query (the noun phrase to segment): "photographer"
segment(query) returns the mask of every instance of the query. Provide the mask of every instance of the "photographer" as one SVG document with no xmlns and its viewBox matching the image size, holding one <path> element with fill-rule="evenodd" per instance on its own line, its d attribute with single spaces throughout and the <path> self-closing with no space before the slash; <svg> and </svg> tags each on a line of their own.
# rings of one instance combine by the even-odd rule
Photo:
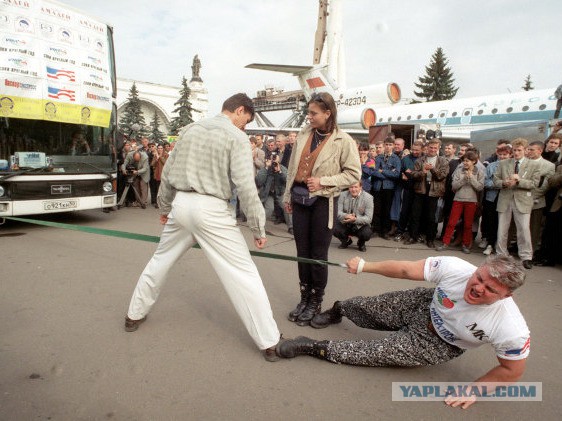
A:
<svg viewBox="0 0 562 421">
<path fill-rule="evenodd" d="M 357 246 L 359 251 L 366 252 L 365 242 L 371 238 L 372 232 L 370 225 L 373 217 L 373 197 L 368 193 L 363 191 L 361 181 L 349 187 L 348 191 L 342 192 L 338 201 L 338 212 L 333 235 L 342 242 L 337 248 L 343 249 L 347 248 L 352 242 L 351 236 L 358 236 Z"/>
<path fill-rule="evenodd" d="M 122 174 L 128 177 L 128 181 L 133 178 L 132 183 L 136 194 L 138 192 L 137 202 L 138 200 L 141 208 L 145 209 L 146 207 L 148 195 L 148 185 L 150 178 L 150 169 L 148 157 L 144 152 L 135 151 L 128 154 L 121 168 Z"/>
<path fill-rule="evenodd" d="M 288 228 L 288 233 L 293 234 L 292 218 L 290 214 L 285 211 L 282 201 L 285 190 L 287 172 L 287 168 L 280 164 L 280 156 L 275 152 L 271 152 L 270 159 L 266 159 L 265 163 L 265 167 L 259 170 L 256 177 L 256 184 L 259 190 L 259 197 L 264 206 L 266 213 L 266 217 L 269 218 L 273 212 L 275 204 L 280 206 L 283 211 L 283 215 Z"/>
</svg>

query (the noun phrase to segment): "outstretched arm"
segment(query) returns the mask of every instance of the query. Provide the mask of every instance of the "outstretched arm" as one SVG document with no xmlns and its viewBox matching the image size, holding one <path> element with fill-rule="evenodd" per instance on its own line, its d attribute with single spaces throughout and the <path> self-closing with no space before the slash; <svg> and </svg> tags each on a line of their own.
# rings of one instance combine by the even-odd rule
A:
<svg viewBox="0 0 562 421">
<path fill-rule="evenodd" d="M 524 372 L 526 363 L 526 359 L 516 360 L 507 360 L 497 357 L 500 364 L 489 371 L 484 375 L 475 381 L 475 386 L 481 387 L 486 386 L 488 390 L 493 390 L 500 383 L 506 385 L 518 381 L 522 376 Z M 466 397 L 456 397 L 450 396 L 445 399 L 445 404 L 454 407 L 460 406 L 462 409 L 466 409 L 476 401 L 476 396 Z"/>
<path fill-rule="evenodd" d="M 347 261 L 348 272 L 356 274 L 363 272 L 379 274 L 387 277 L 394 278 L 407 279 L 417 281 L 424 281 L 424 273 L 425 259 L 417 261 L 404 261 L 390 260 L 378 262 L 367 262 L 357 256 Z"/>
</svg>

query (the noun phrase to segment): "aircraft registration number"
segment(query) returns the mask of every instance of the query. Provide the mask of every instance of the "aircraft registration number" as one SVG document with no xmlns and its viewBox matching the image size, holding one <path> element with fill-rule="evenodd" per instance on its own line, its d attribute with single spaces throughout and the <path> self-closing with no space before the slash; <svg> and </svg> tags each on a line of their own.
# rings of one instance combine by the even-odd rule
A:
<svg viewBox="0 0 562 421">
<path fill-rule="evenodd" d="M 366 102 L 366 96 L 360 96 L 358 97 L 354 97 L 342 99 L 337 100 L 336 103 L 337 106 L 343 105 L 348 106 L 355 106 L 363 104 L 367 103 Z"/>
</svg>

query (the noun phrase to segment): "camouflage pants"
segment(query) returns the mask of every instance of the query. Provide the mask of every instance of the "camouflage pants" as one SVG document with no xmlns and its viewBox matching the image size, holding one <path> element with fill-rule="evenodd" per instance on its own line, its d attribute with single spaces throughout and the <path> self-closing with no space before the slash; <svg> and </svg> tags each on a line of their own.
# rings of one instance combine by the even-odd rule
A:
<svg viewBox="0 0 562 421">
<path fill-rule="evenodd" d="M 429 307 L 433 296 L 434 288 L 422 288 L 392 292 L 373 297 L 357 297 L 341 302 L 341 314 L 360 327 L 377 330 L 392 331 L 389 335 L 381 339 L 367 340 L 351 340 L 329 341 L 327 349 L 327 360 L 336 363 L 369 366 L 392 366 L 411 367 L 433 365 L 445 362 L 462 354 L 464 350 L 445 342 L 428 328 L 430 320 Z"/>
</svg>

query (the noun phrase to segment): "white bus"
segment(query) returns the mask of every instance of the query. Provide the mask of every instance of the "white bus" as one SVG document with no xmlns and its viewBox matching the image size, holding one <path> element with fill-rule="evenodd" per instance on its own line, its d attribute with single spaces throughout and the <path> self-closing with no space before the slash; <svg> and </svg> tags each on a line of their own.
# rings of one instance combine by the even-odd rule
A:
<svg viewBox="0 0 562 421">
<path fill-rule="evenodd" d="M 108 208 L 116 205 L 116 79 L 112 28 L 95 18 L 53 0 L 27 0 L 23 2 L 4 2 L 0 14 L 0 217 Z"/>
</svg>

